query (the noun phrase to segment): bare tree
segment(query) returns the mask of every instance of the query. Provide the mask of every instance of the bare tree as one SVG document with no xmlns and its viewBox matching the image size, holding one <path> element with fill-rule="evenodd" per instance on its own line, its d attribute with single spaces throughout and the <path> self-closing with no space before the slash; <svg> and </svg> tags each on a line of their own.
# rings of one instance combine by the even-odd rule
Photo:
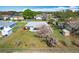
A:
<svg viewBox="0 0 79 59">
<path fill-rule="evenodd" d="M 52 32 L 53 32 L 51 28 L 48 26 L 42 25 L 44 26 L 41 26 L 37 32 L 38 36 L 42 37 L 43 38 L 49 37 L 52 36 Z"/>
<path fill-rule="evenodd" d="M 57 44 L 57 40 L 53 37 L 53 31 L 50 26 L 46 26 L 45 25 L 41 26 L 37 32 L 37 35 L 42 38 L 45 38 L 45 40 L 47 44 L 47 45 L 51 47 L 51 46 L 55 46 Z"/>
</svg>

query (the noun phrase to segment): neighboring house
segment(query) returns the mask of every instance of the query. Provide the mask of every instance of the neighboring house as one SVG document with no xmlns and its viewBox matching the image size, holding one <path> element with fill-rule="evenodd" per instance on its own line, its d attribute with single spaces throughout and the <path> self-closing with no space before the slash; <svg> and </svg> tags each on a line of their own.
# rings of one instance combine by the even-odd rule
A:
<svg viewBox="0 0 79 59">
<path fill-rule="evenodd" d="M 0 16 L 0 20 L 3 20 L 3 18 L 4 17 Z"/>
<path fill-rule="evenodd" d="M 42 20 L 42 17 L 36 17 L 36 20 Z"/>
<path fill-rule="evenodd" d="M 79 34 L 79 20 L 74 20 L 72 22 L 72 20 L 67 22 L 60 24 L 62 25 L 58 27 L 62 29 L 62 30 L 64 29 L 67 30 L 62 32 L 68 32 L 76 34 Z"/>
<path fill-rule="evenodd" d="M 70 21 L 65 23 L 64 27 L 68 30 L 72 32 L 79 30 L 79 20 L 73 20 L 75 21 Z"/>
<path fill-rule="evenodd" d="M 10 17 L 10 20 L 24 20 L 24 17 L 19 15 L 14 15 Z"/>
<path fill-rule="evenodd" d="M 43 18 L 43 16 L 41 15 L 36 15 L 34 18 L 37 20 L 42 20 Z"/>
<path fill-rule="evenodd" d="M 39 28 L 44 25 L 47 26 L 49 26 L 47 22 L 28 22 L 25 27 L 27 28 L 25 29 L 30 29 L 28 30 L 34 32 L 38 31 Z"/>
<path fill-rule="evenodd" d="M 51 14 L 41 13 L 43 14 L 36 15 L 34 18 L 37 20 L 48 20 L 50 18 L 51 19 L 52 18 L 52 14 Z"/>
<path fill-rule="evenodd" d="M 8 20 L 10 17 L 10 15 L 2 15 L 3 19 L 4 20 Z"/>
<path fill-rule="evenodd" d="M 12 28 L 8 27 L 4 27 L 2 31 L 1 30 L 1 35 L 4 36 L 10 36 L 8 35 L 12 34 Z"/>
<path fill-rule="evenodd" d="M 4 21 L 0 21 L 0 31 L 2 31 L 4 27 L 8 27 L 13 28 L 16 24 L 16 22 L 12 22 Z"/>
<path fill-rule="evenodd" d="M 44 13 L 41 15 L 43 16 L 43 20 L 47 20 L 48 18 L 48 14 Z"/>
<path fill-rule="evenodd" d="M 11 28 L 15 26 L 16 24 L 16 22 L 4 21 L 0 21 L 0 29 L 1 29 L 6 26 L 11 27 Z"/>
<path fill-rule="evenodd" d="M 14 22 L 2 21 L 0 21 L 0 27 L 1 35 L 3 36 L 10 35 L 12 32 L 12 28 L 17 24 Z"/>
</svg>

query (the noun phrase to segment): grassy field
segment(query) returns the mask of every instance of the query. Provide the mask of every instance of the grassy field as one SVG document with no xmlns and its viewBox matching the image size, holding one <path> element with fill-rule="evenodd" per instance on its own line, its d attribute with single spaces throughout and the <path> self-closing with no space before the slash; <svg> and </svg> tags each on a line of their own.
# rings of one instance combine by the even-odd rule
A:
<svg viewBox="0 0 79 59">
<path fill-rule="evenodd" d="M 57 40 L 59 41 L 59 45 L 56 47 L 48 47 L 46 43 L 43 41 L 41 40 L 43 39 L 35 36 L 37 34 L 23 29 L 27 22 L 25 21 L 18 21 L 16 25 L 13 29 L 13 31 L 12 35 L 9 36 L 4 38 L 0 38 L 0 52 L 6 52 L 19 51 L 19 50 L 25 52 L 31 51 L 29 52 L 33 51 L 31 52 L 36 51 L 38 52 L 39 49 L 42 49 L 42 53 L 43 51 L 48 52 L 75 52 L 73 51 L 78 52 L 79 52 L 79 48 L 75 46 L 72 44 L 71 43 L 71 39 L 68 37 L 64 37 L 60 32 L 61 30 L 55 27 L 52 27 L 54 31 L 53 30 L 53 35 L 56 39 Z M 60 42 L 65 40 L 67 42 L 65 43 L 69 45 L 67 46 L 66 46 Z M 33 50 L 30 50 L 31 49 Z"/>
<path fill-rule="evenodd" d="M 36 33 L 31 32 L 23 29 L 26 24 L 26 22 L 24 21 L 19 21 L 19 23 L 18 21 L 16 25 L 13 29 L 13 31 L 12 35 L 9 36 L 4 38 L 1 38 L 0 43 L 1 41 L 0 46 L 0 48 L 5 49 L 9 49 L 7 50 L 12 49 L 19 49 L 17 50 L 22 49 L 22 50 L 25 49 L 32 49 L 30 48 L 34 49 L 37 48 L 35 49 L 47 48 L 48 48 L 48 47 L 45 42 L 41 42 L 42 40 L 43 39 L 35 36 Z"/>
<path fill-rule="evenodd" d="M 26 48 L 46 48 L 48 46 L 43 42 L 41 42 L 41 38 L 36 37 L 34 33 L 28 31 L 22 30 L 24 29 L 20 29 L 16 32 L 12 34 L 14 35 L 12 35 L 5 40 L 5 43 L 11 45 L 11 47 L 16 48 L 21 48 L 19 49 L 23 48 L 21 49 Z M 18 46 L 17 42 L 21 42 L 20 43 Z M 10 47 L 9 46 L 9 48 L 10 48 Z"/>
<path fill-rule="evenodd" d="M 76 48 L 78 46 L 73 45 L 72 43 L 73 37 L 75 39 L 77 39 L 72 36 L 67 36 L 67 37 L 63 35 L 60 33 L 61 31 L 59 28 L 55 27 L 53 27 L 54 32 L 53 30 L 53 36 L 58 40 L 60 44 L 59 43 L 59 47 L 64 48 L 62 47 L 69 48 Z"/>
<path fill-rule="evenodd" d="M 26 21 L 17 21 L 16 25 L 13 29 L 14 33 L 15 32 L 19 29 L 24 27 L 27 23 Z"/>
</svg>

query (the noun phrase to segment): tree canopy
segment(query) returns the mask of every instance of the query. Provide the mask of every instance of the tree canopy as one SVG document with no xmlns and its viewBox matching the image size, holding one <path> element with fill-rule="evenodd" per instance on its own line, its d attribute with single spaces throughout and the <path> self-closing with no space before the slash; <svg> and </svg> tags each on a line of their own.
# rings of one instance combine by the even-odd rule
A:
<svg viewBox="0 0 79 59">
<path fill-rule="evenodd" d="M 36 14 L 37 13 L 29 9 L 25 10 L 23 13 L 23 17 L 26 19 L 30 19 L 34 18 L 34 17 Z"/>
<path fill-rule="evenodd" d="M 67 9 L 67 10 L 60 12 L 62 11 L 54 12 L 54 16 L 59 17 L 61 21 L 65 21 L 67 19 L 71 17 L 79 17 L 78 13 L 79 14 L 78 12 L 74 12 L 71 10 Z"/>
</svg>

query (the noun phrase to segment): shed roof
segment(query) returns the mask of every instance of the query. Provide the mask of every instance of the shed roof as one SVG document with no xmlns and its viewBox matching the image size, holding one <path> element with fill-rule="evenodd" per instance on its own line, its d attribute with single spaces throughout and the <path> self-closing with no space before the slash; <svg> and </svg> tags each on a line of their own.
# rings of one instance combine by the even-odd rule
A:
<svg viewBox="0 0 79 59">
<path fill-rule="evenodd" d="M 64 29 L 63 28 L 63 32 L 70 32 L 68 30 Z"/>
<path fill-rule="evenodd" d="M 16 22 L 12 22 L 4 21 L 0 21 L 0 28 L 5 26 L 9 26 L 9 27 L 14 24 L 16 24 Z"/>
<path fill-rule="evenodd" d="M 47 22 L 29 22 L 25 25 L 29 27 L 39 27 L 43 25 L 49 26 Z"/>
</svg>

